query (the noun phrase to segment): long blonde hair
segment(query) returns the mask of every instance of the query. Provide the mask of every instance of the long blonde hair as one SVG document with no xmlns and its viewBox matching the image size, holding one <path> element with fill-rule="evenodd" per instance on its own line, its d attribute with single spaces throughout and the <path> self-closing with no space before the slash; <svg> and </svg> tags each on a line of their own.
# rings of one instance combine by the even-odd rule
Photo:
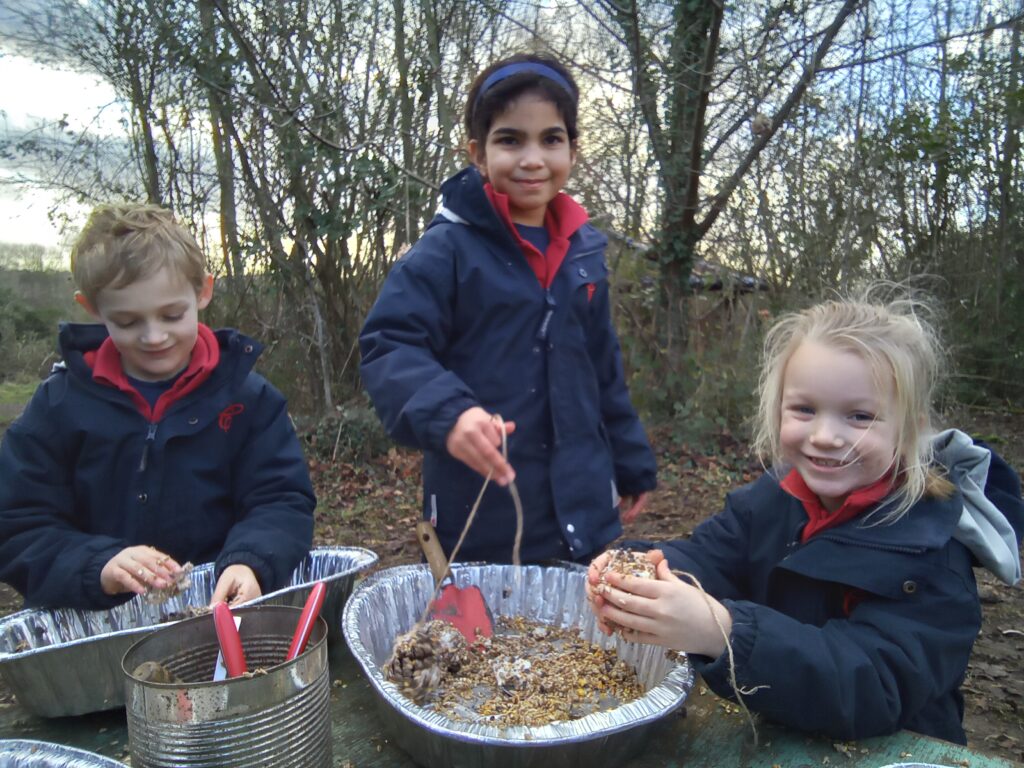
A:
<svg viewBox="0 0 1024 768">
<path fill-rule="evenodd" d="M 870 287 L 857 296 L 826 301 L 799 312 L 782 315 L 765 337 L 763 362 L 759 383 L 759 406 L 754 432 L 754 448 L 762 463 L 782 469 L 784 462 L 780 442 L 782 396 L 786 366 L 795 350 L 807 340 L 859 355 L 869 366 L 878 388 L 886 390 L 891 382 L 895 411 L 892 415 L 895 426 L 896 454 L 893 467 L 894 489 L 885 506 L 894 505 L 879 522 L 892 522 L 905 514 L 923 496 L 948 496 L 954 486 L 933 469 L 933 401 L 945 359 L 937 331 L 928 318 L 935 313 L 929 302 L 911 295 L 906 287 L 879 283 Z"/>
</svg>

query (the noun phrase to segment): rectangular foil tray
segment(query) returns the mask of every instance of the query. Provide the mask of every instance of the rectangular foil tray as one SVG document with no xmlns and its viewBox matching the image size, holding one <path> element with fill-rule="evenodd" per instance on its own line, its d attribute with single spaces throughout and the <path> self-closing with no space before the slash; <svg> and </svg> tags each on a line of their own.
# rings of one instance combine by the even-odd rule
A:
<svg viewBox="0 0 1024 768">
<path fill-rule="evenodd" d="M 586 569 L 567 564 L 552 566 L 473 565 L 455 566 L 451 574 L 457 587 L 478 586 L 494 616 L 518 616 L 563 627 L 577 626 L 584 638 L 604 648 L 611 648 L 635 668 L 646 695 L 619 707 L 577 719 L 536 727 L 518 726 L 501 728 L 481 723 L 459 722 L 412 703 L 383 674 L 382 665 L 388 659 L 396 637 L 410 629 L 420 617 L 433 591 L 434 581 L 426 566 L 400 566 L 376 572 L 359 584 L 345 607 L 342 624 L 345 639 L 374 690 L 381 717 L 399 746 L 426 768 L 469 766 L 483 768 L 572 767 L 583 768 L 615 768 L 641 751 L 657 721 L 683 705 L 694 682 L 694 671 L 685 656 L 669 660 L 664 648 L 625 642 L 617 635 L 607 637 L 600 633 L 585 596 Z"/>
<path fill-rule="evenodd" d="M 194 567 L 189 588 L 159 605 L 150 605 L 140 595 L 110 610 L 96 611 L 77 609 L 27 609 L 0 619 L 0 674 L 25 709 L 42 717 L 60 717 L 116 708 L 124 705 L 124 682 L 120 661 L 129 647 L 147 633 L 178 620 L 186 609 L 207 606 L 215 586 L 212 562 Z M 330 627 L 339 627 L 342 609 L 353 588 L 356 575 L 374 565 L 379 557 L 370 550 L 354 547 L 315 547 L 294 571 L 288 585 L 244 605 L 280 605 L 302 607 L 314 583 L 325 580 L 327 588 L 321 614 Z"/>
<path fill-rule="evenodd" d="M 50 742 L 30 740 L 0 740 L 0 765 L 4 768 L 125 768 L 123 763 L 101 755 Z"/>
</svg>

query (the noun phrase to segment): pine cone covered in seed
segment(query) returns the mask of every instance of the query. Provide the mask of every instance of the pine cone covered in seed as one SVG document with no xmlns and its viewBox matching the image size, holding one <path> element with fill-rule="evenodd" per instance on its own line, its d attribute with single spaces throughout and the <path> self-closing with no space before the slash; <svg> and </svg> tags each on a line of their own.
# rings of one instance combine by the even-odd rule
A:
<svg viewBox="0 0 1024 768">
<path fill-rule="evenodd" d="M 469 649 L 466 640 L 458 630 L 448 623 L 434 620 L 417 626 L 396 638 L 391 655 L 384 667 L 385 676 L 402 689 L 403 694 L 418 704 L 424 703 L 437 689 L 447 675 L 456 673 L 468 660 Z"/>
<path fill-rule="evenodd" d="M 647 558 L 646 553 L 630 550 L 613 549 L 609 551 L 609 560 L 599 573 L 599 581 L 595 589 L 596 594 L 604 594 L 610 590 L 610 586 L 607 581 L 607 575 L 613 571 L 621 576 L 632 576 L 640 578 L 656 579 L 656 566 Z M 614 631 L 618 631 L 623 628 L 614 622 L 607 621 L 608 626 Z"/>
<path fill-rule="evenodd" d="M 191 573 L 194 567 L 191 562 L 186 562 L 179 573 L 175 578 L 174 582 L 163 588 L 157 588 L 149 587 L 145 593 L 144 599 L 147 603 L 155 605 L 161 604 L 173 597 L 179 594 L 191 586 Z"/>
</svg>

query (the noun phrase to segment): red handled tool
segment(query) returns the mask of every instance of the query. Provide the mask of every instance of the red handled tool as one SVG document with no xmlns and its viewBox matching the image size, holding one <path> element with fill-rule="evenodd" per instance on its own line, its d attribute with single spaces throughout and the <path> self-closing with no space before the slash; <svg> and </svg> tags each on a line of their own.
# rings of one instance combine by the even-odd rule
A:
<svg viewBox="0 0 1024 768">
<path fill-rule="evenodd" d="M 428 619 L 445 621 L 451 624 L 472 644 L 482 637 L 491 637 L 493 633 L 493 620 L 490 611 L 478 586 L 472 585 L 460 588 L 453 583 L 449 583 L 441 587 L 438 598 L 431 603 L 427 615 Z M 435 586 L 441 583 L 448 571 L 448 563 L 437 537 L 433 525 L 427 521 L 419 521 L 416 526 L 417 537 L 435 581 Z"/>
<path fill-rule="evenodd" d="M 247 667 L 240 637 L 229 607 L 226 602 L 218 602 L 213 609 L 213 616 L 220 649 L 229 678 L 240 676 L 247 672 Z"/>
<path fill-rule="evenodd" d="M 311 633 L 324 601 L 326 586 L 324 582 L 317 582 L 312 588 L 302 612 L 285 660 L 289 661 L 300 655 L 304 650 L 308 642 Z"/>
</svg>

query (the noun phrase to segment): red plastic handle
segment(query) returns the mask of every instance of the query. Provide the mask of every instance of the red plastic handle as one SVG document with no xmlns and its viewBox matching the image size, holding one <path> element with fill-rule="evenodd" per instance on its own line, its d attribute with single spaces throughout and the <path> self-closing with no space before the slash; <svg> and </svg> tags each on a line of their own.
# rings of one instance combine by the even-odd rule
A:
<svg viewBox="0 0 1024 768">
<path fill-rule="evenodd" d="M 213 614 L 217 636 L 228 677 L 237 677 L 247 672 L 247 666 L 240 637 L 227 602 L 218 602 L 213 609 Z"/>
<path fill-rule="evenodd" d="M 324 582 L 317 582 L 312 588 L 304 607 L 286 657 L 286 661 L 294 659 L 303 652 L 307 644 L 313 627 L 321 609 L 324 599 L 326 586 Z"/>
</svg>

